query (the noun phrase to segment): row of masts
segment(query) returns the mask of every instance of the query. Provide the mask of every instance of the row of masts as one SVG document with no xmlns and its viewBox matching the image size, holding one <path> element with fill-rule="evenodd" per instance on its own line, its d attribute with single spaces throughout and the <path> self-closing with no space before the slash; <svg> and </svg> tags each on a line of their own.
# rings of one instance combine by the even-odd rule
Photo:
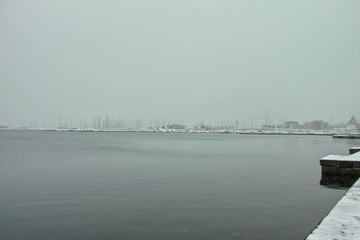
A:
<svg viewBox="0 0 360 240">
<path fill-rule="evenodd" d="M 188 127 L 198 129 L 206 127 L 212 128 L 231 129 L 258 129 L 259 127 L 264 128 L 273 129 L 277 130 L 278 126 L 277 125 L 276 117 L 273 116 L 272 126 L 268 124 L 268 117 L 266 116 L 265 122 L 254 121 L 254 115 L 252 114 L 250 118 L 246 118 L 242 120 L 228 121 L 195 121 L 189 122 L 173 120 L 151 120 L 147 121 L 142 119 L 133 119 L 133 120 L 121 118 L 114 118 L 106 114 L 105 117 L 97 116 L 93 117 L 90 121 L 85 117 L 77 117 L 75 122 L 72 116 L 66 117 L 59 116 L 57 126 L 57 128 L 62 129 L 115 129 L 128 128 L 139 129 L 151 127 L 156 128 L 166 128 L 166 126 L 179 123 Z"/>
</svg>

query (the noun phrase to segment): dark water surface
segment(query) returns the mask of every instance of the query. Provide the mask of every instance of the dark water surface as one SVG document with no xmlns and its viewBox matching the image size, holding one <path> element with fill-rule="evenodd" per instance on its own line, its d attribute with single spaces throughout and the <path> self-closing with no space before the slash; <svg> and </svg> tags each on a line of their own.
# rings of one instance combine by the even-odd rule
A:
<svg viewBox="0 0 360 240">
<path fill-rule="evenodd" d="M 344 194 L 345 190 L 331 189 L 320 185 L 321 173 L 318 159 L 329 154 L 347 154 L 349 148 L 360 144 L 360 140 L 348 139 L 335 139 L 324 136 L 283 136 L 204 134 L 121 133 L 101 132 L 52 132 L 30 131 L 0 131 L 0 239 L 141 239 L 303 239 L 319 222 Z"/>
</svg>

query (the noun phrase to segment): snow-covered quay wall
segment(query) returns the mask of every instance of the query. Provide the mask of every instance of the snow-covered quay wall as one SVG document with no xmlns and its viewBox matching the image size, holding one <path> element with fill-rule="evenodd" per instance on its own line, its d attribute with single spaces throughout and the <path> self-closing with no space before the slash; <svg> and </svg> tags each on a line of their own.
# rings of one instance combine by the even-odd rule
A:
<svg viewBox="0 0 360 240">
<path fill-rule="evenodd" d="M 313 231 L 305 240 L 325 240 L 332 239 L 343 240 L 360 239 L 360 179 L 358 179 L 342 198 L 322 221 Z"/>
<path fill-rule="evenodd" d="M 305 240 L 320 240 L 335 239 L 339 240 L 346 239 L 360 239 L 360 177 L 360 152 L 360 147 L 354 147 L 349 150 L 350 155 L 346 156 L 340 155 L 329 155 L 319 160 L 322 167 L 322 176 L 326 175 L 346 177 L 353 177 L 358 178 L 357 180 L 342 198 L 322 221 Z"/>
</svg>

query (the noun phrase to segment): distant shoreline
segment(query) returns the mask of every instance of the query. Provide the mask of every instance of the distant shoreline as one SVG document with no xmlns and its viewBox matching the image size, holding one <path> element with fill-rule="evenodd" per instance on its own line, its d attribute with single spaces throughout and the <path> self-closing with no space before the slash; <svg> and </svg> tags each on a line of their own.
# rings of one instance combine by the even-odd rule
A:
<svg viewBox="0 0 360 240">
<path fill-rule="evenodd" d="M 293 132 L 287 131 L 283 129 L 277 131 L 267 130 L 246 130 L 248 129 L 240 130 L 207 130 L 185 129 L 114 129 L 108 130 L 104 129 L 100 130 L 96 129 L 42 129 L 20 128 L 9 128 L 5 129 L 0 129 L 0 131 L 32 131 L 55 132 L 130 132 L 153 133 L 200 133 L 209 134 L 213 133 L 218 134 L 229 134 L 252 135 L 277 135 L 316 136 L 332 136 L 335 138 L 345 138 L 347 139 L 360 138 L 360 133 L 348 133 L 340 131 L 329 132 L 313 131 L 301 131 Z"/>
</svg>

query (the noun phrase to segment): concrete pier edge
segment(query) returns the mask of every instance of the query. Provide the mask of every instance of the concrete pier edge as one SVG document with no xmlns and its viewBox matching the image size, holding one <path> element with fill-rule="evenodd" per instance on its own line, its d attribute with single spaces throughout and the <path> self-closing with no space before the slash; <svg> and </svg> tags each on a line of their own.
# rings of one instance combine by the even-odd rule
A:
<svg viewBox="0 0 360 240">
<path fill-rule="evenodd" d="M 329 155 L 319 160 L 322 167 L 322 175 L 340 176 L 353 177 L 358 178 L 355 183 L 351 186 L 341 199 L 337 203 L 333 209 L 328 213 L 318 225 L 305 239 L 308 240 L 320 240 L 335 239 L 337 240 L 360 239 L 360 177 L 360 153 L 360 147 L 353 147 L 349 149 L 349 156 L 335 155 Z"/>
<path fill-rule="evenodd" d="M 306 240 L 323 240 L 332 239 L 343 240 L 360 239 L 360 179 L 358 179 L 339 201 L 335 206 L 319 224 L 306 238 Z"/>
</svg>

